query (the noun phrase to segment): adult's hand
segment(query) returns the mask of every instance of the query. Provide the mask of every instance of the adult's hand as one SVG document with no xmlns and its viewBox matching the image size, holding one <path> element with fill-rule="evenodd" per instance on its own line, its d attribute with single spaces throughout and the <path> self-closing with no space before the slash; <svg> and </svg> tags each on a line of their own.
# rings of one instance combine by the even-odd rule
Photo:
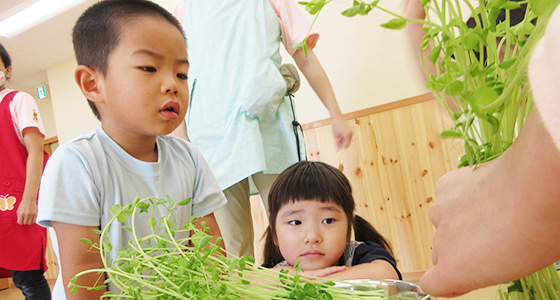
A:
<svg viewBox="0 0 560 300">
<path fill-rule="evenodd" d="M 560 258 L 560 219 L 557 214 L 560 209 L 560 153 L 553 142 L 536 109 L 533 109 L 519 136 L 512 146 L 499 158 L 479 166 L 476 170 L 465 168 L 454 171 L 442 177 L 437 184 L 435 200 L 429 211 L 429 216 L 437 229 L 433 241 L 433 253 L 434 267 L 428 270 L 420 280 L 420 285 L 424 291 L 435 296 L 456 296 L 469 291 L 518 279 L 531 274 L 551 264 Z"/>
<path fill-rule="evenodd" d="M 37 209 L 37 198 L 29 198 L 27 199 L 22 199 L 18 208 L 17 212 L 17 223 L 21 225 L 30 225 L 35 224 L 38 210 Z"/>
<path fill-rule="evenodd" d="M 338 150 L 344 149 L 348 147 L 352 139 L 354 133 L 352 129 L 341 116 L 337 118 L 331 117 L 333 134 L 336 141 L 337 146 Z"/>
</svg>

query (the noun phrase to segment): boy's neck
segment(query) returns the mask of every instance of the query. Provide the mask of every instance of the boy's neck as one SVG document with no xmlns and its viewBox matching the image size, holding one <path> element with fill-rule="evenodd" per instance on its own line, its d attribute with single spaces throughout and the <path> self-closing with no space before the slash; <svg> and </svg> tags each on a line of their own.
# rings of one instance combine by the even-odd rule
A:
<svg viewBox="0 0 560 300">
<path fill-rule="evenodd" d="M 149 162 L 158 162 L 158 150 L 156 146 L 156 136 L 150 137 L 141 137 L 135 136 L 115 130 L 113 128 L 102 125 L 102 127 L 106 134 L 112 139 L 124 150 L 130 155 L 139 160 Z"/>
</svg>

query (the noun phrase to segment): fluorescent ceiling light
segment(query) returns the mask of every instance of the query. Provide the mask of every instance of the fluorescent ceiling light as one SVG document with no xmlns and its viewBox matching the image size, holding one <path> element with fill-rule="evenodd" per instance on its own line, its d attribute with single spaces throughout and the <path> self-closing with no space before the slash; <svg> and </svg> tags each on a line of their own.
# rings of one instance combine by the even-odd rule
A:
<svg viewBox="0 0 560 300">
<path fill-rule="evenodd" d="M 42 0 L 33 4 L 0 22 L 0 36 L 12 37 L 53 17 L 86 0 Z"/>
</svg>

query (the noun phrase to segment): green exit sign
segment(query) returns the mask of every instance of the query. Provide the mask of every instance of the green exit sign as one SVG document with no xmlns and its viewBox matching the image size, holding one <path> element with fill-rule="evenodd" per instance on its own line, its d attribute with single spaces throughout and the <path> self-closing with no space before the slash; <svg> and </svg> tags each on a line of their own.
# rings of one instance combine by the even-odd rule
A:
<svg viewBox="0 0 560 300">
<path fill-rule="evenodd" d="M 40 100 L 46 98 L 46 92 L 45 87 L 46 86 L 42 85 L 38 87 L 37 86 L 37 91 L 38 99 Z"/>
</svg>

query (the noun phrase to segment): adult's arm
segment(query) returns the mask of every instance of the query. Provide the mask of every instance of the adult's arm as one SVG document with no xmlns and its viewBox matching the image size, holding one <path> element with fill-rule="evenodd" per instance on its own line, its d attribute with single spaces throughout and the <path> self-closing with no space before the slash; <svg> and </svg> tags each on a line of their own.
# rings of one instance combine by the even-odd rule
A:
<svg viewBox="0 0 560 300">
<path fill-rule="evenodd" d="M 429 44 L 423 49 L 421 49 L 422 40 L 426 32 L 422 29 L 424 25 L 421 23 L 408 22 L 405 31 L 408 37 L 409 45 L 413 52 L 417 67 L 415 69 L 421 73 L 421 77 L 427 81 L 426 72 L 437 77 L 437 73 L 435 65 L 430 62 L 428 58 L 433 48 L 431 44 Z M 421 5 L 421 0 L 408 0 L 404 13 L 404 17 L 411 19 L 417 19 L 422 20 L 426 18 L 425 10 Z M 459 110 L 457 106 L 449 95 L 445 95 L 446 103 L 453 112 L 458 112 Z"/>
<path fill-rule="evenodd" d="M 353 135 L 353 131 L 345 121 L 342 115 L 329 80 L 318 59 L 312 49 L 308 48 L 307 57 L 302 49 L 299 49 L 292 55 L 298 67 L 304 75 L 312 88 L 329 112 L 331 117 L 332 127 L 338 149 L 348 148 Z"/>
<path fill-rule="evenodd" d="M 560 256 L 560 219 L 557 214 L 560 209 L 560 153 L 543 122 L 536 107 L 530 114 L 517 139 L 505 153 L 496 159 L 481 165 L 475 170 L 471 168 L 463 168 L 444 175 L 437 183 L 435 201 L 429 210 L 429 215 L 437 230 L 434 235 L 432 256 L 435 265 L 424 274 L 419 283 L 423 290 L 435 296 L 448 295 L 457 295 L 476 289 L 518 279 L 531 274 L 555 262 Z"/>
<path fill-rule="evenodd" d="M 26 173 L 25 186 L 22 200 L 17 211 L 17 223 L 21 225 L 30 225 L 35 223 L 37 215 L 37 199 L 39 186 L 43 168 L 43 161 L 44 157 L 43 150 L 43 136 L 37 127 L 27 127 L 22 132 L 24 143 L 28 153 L 28 157 L 26 163 Z"/>
<path fill-rule="evenodd" d="M 426 78 L 422 61 L 423 60 L 427 62 L 426 67 L 430 73 L 436 76 L 436 71 L 434 66 L 429 62 L 428 57 L 432 49 L 432 45 L 429 45 L 420 52 L 422 40 L 426 32 L 422 29 L 424 25 L 421 23 L 408 22 L 405 31 L 408 36 L 409 43 L 414 52 L 414 57 L 418 67 L 417 70 L 422 73 L 423 78 Z M 403 17 L 410 19 L 418 19 L 422 20 L 426 18 L 425 10 L 421 5 L 421 0 L 408 0 Z"/>
</svg>

